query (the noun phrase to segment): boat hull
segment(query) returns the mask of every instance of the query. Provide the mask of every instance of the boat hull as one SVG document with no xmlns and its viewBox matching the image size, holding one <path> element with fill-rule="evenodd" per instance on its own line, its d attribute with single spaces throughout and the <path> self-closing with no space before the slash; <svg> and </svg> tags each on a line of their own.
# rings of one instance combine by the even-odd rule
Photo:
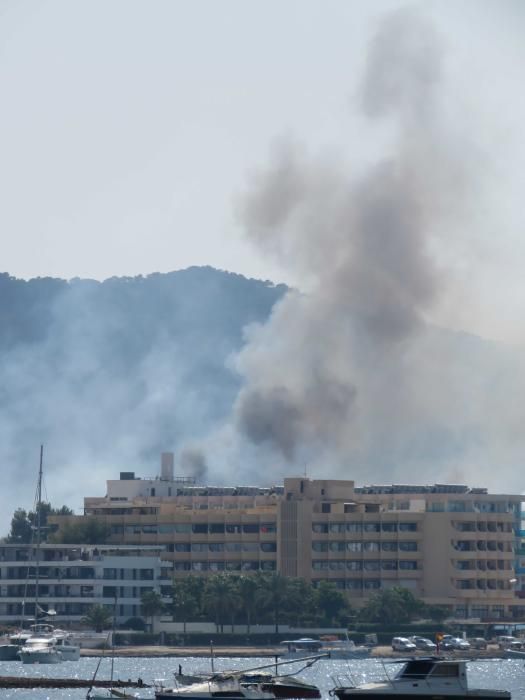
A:
<svg viewBox="0 0 525 700">
<path fill-rule="evenodd" d="M 505 691 L 498 691 L 483 689 L 460 690 L 452 688 L 450 689 L 411 688 L 405 689 L 393 687 L 391 688 L 335 688 L 330 694 L 335 696 L 340 700 L 350 700 L 353 698 L 370 698 L 374 700 L 392 700 L 392 698 L 405 698 L 413 700 L 464 700 L 467 698 L 472 698 L 478 700 L 503 700 L 511 698 L 511 694 Z"/>
<path fill-rule="evenodd" d="M 353 693 L 340 694 L 335 693 L 340 700 L 344 700 L 352 698 L 370 698 L 374 700 L 391 700 L 395 698 L 415 700 L 464 700 L 467 698 L 472 698 L 478 700 L 501 700 L 504 698 L 509 698 L 512 696 L 490 693 L 486 694 L 477 692 L 474 690 L 459 694 L 455 693 L 449 694 L 442 692 L 409 692 L 402 694 L 394 691 L 392 692 L 384 691 L 378 692 L 361 690 L 357 690 Z"/>
<path fill-rule="evenodd" d="M 15 644 L 5 644 L 0 646 L 0 661 L 10 661 L 19 659 L 19 655 L 20 647 Z"/>
<path fill-rule="evenodd" d="M 57 664 L 62 662 L 62 658 L 60 653 L 47 651 L 37 652 L 24 652 L 20 651 L 20 658 L 23 664 Z"/>
</svg>

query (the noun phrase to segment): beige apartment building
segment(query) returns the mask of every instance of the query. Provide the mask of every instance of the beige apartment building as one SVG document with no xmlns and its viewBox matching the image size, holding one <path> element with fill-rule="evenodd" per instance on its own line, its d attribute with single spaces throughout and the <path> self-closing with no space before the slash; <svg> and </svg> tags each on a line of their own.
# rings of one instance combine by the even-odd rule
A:
<svg viewBox="0 0 525 700">
<path fill-rule="evenodd" d="M 110 543 L 131 545 L 163 545 L 162 559 L 170 564 L 175 578 L 191 574 L 205 576 L 218 572 L 279 572 L 286 576 L 302 578 L 315 584 L 322 580 L 332 581 L 356 605 L 363 604 L 372 592 L 394 586 L 406 587 L 428 604 L 446 605 L 457 618 L 503 619 L 525 617 L 525 601 L 520 599 L 525 583 L 519 563 L 522 528 L 522 496 L 489 494 L 486 489 L 455 485 L 400 485 L 356 487 L 352 480 L 285 478 L 282 485 L 270 487 L 221 487 L 197 485 L 193 479 L 173 477 L 173 455 L 164 454 L 160 477 L 140 479 L 131 472 L 122 472 L 119 480 L 108 481 L 106 496 L 84 498 L 84 516 L 55 517 L 51 520 L 59 526 L 72 518 L 95 518 L 110 527 Z"/>
</svg>

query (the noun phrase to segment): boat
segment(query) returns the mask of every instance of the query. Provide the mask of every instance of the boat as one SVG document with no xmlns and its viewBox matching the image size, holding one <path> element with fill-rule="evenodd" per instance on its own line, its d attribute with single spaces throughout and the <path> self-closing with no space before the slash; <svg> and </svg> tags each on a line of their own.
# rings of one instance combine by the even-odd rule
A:
<svg viewBox="0 0 525 700">
<path fill-rule="evenodd" d="M 263 690 L 259 683 L 242 683 L 236 673 L 230 676 L 219 674 L 203 682 L 181 687 L 164 688 L 157 685 L 155 689 L 155 700 L 172 700 L 176 698 L 183 700 L 209 700 L 223 698 L 230 700 L 275 700 L 275 696 L 272 692 Z"/>
<path fill-rule="evenodd" d="M 64 661 L 78 661 L 80 657 L 80 647 L 72 642 L 68 632 L 54 628 L 51 624 L 42 621 L 57 614 L 53 609 L 44 610 L 39 604 L 39 596 L 41 533 L 42 485 L 43 473 L 43 444 L 40 449 L 40 458 L 36 499 L 36 512 L 37 516 L 35 550 L 35 624 L 30 626 L 29 631 L 23 630 L 18 636 L 20 643 L 19 656 L 24 664 L 39 663 L 55 664 Z M 14 636 L 10 640 L 14 642 Z"/>
<path fill-rule="evenodd" d="M 318 686 L 307 683 L 290 674 L 278 675 L 277 668 L 281 666 L 305 662 L 304 666 L 294 673 L 298 673 L 311 666 L 322 657 L 318 655 L 310 657 L 279 662 L 237 671 L 214 672 L 191 675 L 183 674 L 181 663 L 175 678 L 176 686 L 189 686 L 199 683 L 203 683 L 223 678 L 237 678 L 242 685 L 258 686 L 264 691 L 271 692 L 274 698 L 287 699 L 316 699 L 322 697 Z M 275 668 L 276 672 L 272 673 L 264 669 Z"/>
<path fill-rule="evenodd" d="M 469 689 L 467 679 L 467 662 L 463 660 L 454 660 L 437 657 L 421 657 L 404 661 L 401 670 L 392 678 L 388 677 L 384 680 L 357 685 L 340 685 L 333 688 L 330 692 L 331 697 L 336 696 L 338 700 L 350 700 L 354 698 L 368 698 L 377 700 L 396 697 L 426 700 L 430 699 L 449 700 L 460 700 L 464 698 L 475 698 L 479 700 L 490 700 L 511 699 L 511 693 L 507 691 L 486 689 Z"/>
<path fill-rule="evenodd" d="M 51 635 L 43 633 L 42 635 L 36 634 L 32 635 L 20 649 L 19 654 L 21 660 L 23 664 L 55 664 L 63 662 L 62 653 L 57 649 L 57 641 L 55 637 Z"/>
<path fill-rule="evenodd" d="M 9 642 L 4 638 L 0 644 L 0 661 L 7 661 L 18 660 L 18 654 L 20 649 L 20 645 Z"/>
<path fill-rule="evenodd" d="M 347 635 L 346 639 L 341 640 L 336 637 L 332 637 L 329 639 L 316 639 L 304 637 L 299 639 L 282 641 L 280 644 L 286 646 L 286 651 L 282 654 L 282 658 L 295 658 L 303 656 L 306 654 L 320 654 L 326 658 L 337 659 L 357 659 L 369 657 L 371 651 L 369 647 L 362 645 L 356 645 Z"/>
</svg>

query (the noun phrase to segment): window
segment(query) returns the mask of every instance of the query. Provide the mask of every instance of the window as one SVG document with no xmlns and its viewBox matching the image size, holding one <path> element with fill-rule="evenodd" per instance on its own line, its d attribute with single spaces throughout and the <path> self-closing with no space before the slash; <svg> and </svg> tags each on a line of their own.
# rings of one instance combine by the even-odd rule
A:
<svg viewBox="0 0 525 700">
<path fill-rule="evenodd" d="M 369 560 L 363 562 L 363 570 L 366 571 L 378 571 L 380 568 L 380 564 L 379 560 Z"/>
<path fill-rule="evenodd" d="M 270 534 L 276 533 L 276 525 L 272 523 L 261 523 L 260 527 L 260 531 L 261 533 Z"/>
<path fill-rule="evenodd" d="M 413 552 L 418 551 L 418 547 L 417 542 L 409 541 L 402 541 L 398 543 L 399 551 L 408 552 Z"/>
<path fill-rule="evenodd" d="M 242 531 L 246 534 L 255 534 L 259 533 L 259 525 L 257 524 L 252 524 L 246 523 L 248 524 L 243 524 Z"/>
<path fill-rule="evenodd" d="M 399 569 L 404 570 L 417 570 L 418 566 L 418 565 L 417 561 L 404 560 L 400 560 L 399 563 Z"/>
<path fill-rule="evenodd" d="M 231 552 L 240 552 L 242 548 L 242 544 L 239 542 L 226 542 L 225 545 L 225 550 Z"/>
<path fill-rule="evenodd" d="M 328 533 L 328 524 L 326 523 L 312 523 L 312 531 L 317 534 L 324 534 Z"/>
<path fill-rule="evenodd" d="M 381 543 L 381 547 L 382 551 L 395 552 L 398 550 L 398 542 L 393 542 L 385 541 Z"/>
<path fill-rule="evenodd" d="M 178 523 L 173 526 L 174 528 L 175 533 L 190 533 L 191 531 L 191 524 L 189 523 Z"/>
<path fill-rule="evenodd" d="M 358 533 L 362 532 L 362 523 L 353 521 L 351 522 L 347 522 L 346 525 L 346 531 L 352 533 Z"/>
<path fill-rule="evenodd" d="M 346 547 L 348 551 L 355 552 L 361 552 L 362 550 L 362 545 L 363 543 L 359 541 L 350 541 L 346 543 Z"/>
<path fill-rule="evenodd" d="M 368 533 L 371 532 L 377 533 L 380 532 L 380 523 L 378 522 L 364 522 L 363 525 L 363 531 Z"/>
<path fill-rule="evenodd" d="M 328 542 L 312 541 L 312 550 L 316 552 L 327 552 L 328 550 Z"/>
<path fill-rule="evenodd" d="M 211 543 L 207 546 L 209 546 L 209 551 L 212 552 L 220 552 L 224 550 L 224 543 Z"/>
<path fill-rule="evenodd" d="M 330 551 L 333 551 L 340 552 L 345 550 L 345 543 L 343 542 L 331 542 L 330 541 L 329 546 Z"/>
<path fill-rule="evenodd" d="M 399 531 L 402 532 L 413 532 L 417 531 L 417 523 L 415 522 L 400 522 L 399 525 Z"/>
<path fill-rule="evenodd" d="M 372 542 L 363 542 L 363 552 L 378 552 L 380 549 L 380 543 L 375 541 L 370 541 Z"/>
<path fill-rule="evenodd" d="M 191 563 L 188 561 L 175 561 L 174 564 L 174 570 L 177 571 L 187 571 L 191 569 Z"/>
<path fill-rule="evenodd" d="M 227 524 L 226 523 L 225 528 L 226 533 L 231 534 L 240 534 L 241 532 L 241 528 L 240 524 Z"/>
<path fill-rule="evenodd" d="M 174 551 L 177 552 L 189 552 L 190 550 L 190 543 L 175 543 L 174 546 Z"/>
<path fill-rule="evenodd" d="M 381 562 L 381 566 L 382 570 L 397 570 L 398 568 L 398 562 L 394 560 L 384 560 Z"/>
<path fill-rule="evenodd" d="M 318 560 L 313 560 L 312 563 L 312 569 L 316 571 L 327 570 L 329 569 L 329 563 L 328 561 Z"/>
<path fill-rule="evenodd" d="M 361 571 L 363 567 L 363 562 L 360 560 L 350 560 L 346 562 L 347 566 L 347 570 L 352 571 Z"/>
<path fill-rule="evenodd" d="M 329 561 L 329 566 L 330 570 L 334 571 L 335 570 L 344 570 L 345 568 L 345 564 L 344 560 L 333 560 Z"/>
<path fill-rule="evenodd" d="M 192 533 L 195 534 L 207 534 L 208 532 L 208 527 L 207 523 L 196 523 L 192 524 Z"/>
<path fill-rule="evenodd" d="M 331 504 L 329 503 L 322 503 L 321 506 L 321 512 L 324 513 L 330 513 L 331 511 Z"/>
<path fill-rule="evenodd" d="M 350 579 L 346 581 L 346 586 L 347 590 L 361 590 L 363 586 L 363 582 L 360 580 Z"/>
<path fill-rule="evenodd" d="M 397 532 L 397 523 L 395 522 L 382 522 L 381 527 L 382 531 L 385 532 L 389 532 L 393 533 Z"/>
<path fill-rule="evenodd" d="M 261 542 L 260 547 L 261 551 L 266 552 L 276 552 L 276 543 L 274 542 Z"/>
<path fill-rule="evenodd" d="M 224 569 L 224 562 L 210 562 L 208 563 L 208 567 L 210 571 L 223 571 Z"/>
<path fill-rule="evenodd" d="M 330 523 L 329 525 L 329 529 L 330 533 L 336 533 L 336 534 L 345 532 L 345 523 Z"/>
<path fill-rule="evenodd" d="M 259 550 L 259 543 L 255 542 L 246 542 L 242 543 L 242 551 L 247 552 L 258 552 Z"/>
<path fill-rule="evenodd" d="M 209 533 L 212 534 L 224 534 L 225 530 L 225 528 L 224 523 L 210 523 L 209 526 Z"/>
<path fill-rule="evenodd" d="M 225 562 L 225 569 L 228 571 L 240 571 L 241 569 L 241 563 L 238 561 L 229 561 Z"/>
<path fill-rule="evenodd" d="M 194 552 L 206 552 L 208 551 L 208 547 L 207 543 L 192 543 L 191 546 L 191 551 Z"/>
<path fill-rule="evenodd" d="M 261 560 L 260 565 L 261 570 L 266 571 L 272 571 L 276 570 L 276 562 L 274 561 L 262 561 Z"/>
</svg>

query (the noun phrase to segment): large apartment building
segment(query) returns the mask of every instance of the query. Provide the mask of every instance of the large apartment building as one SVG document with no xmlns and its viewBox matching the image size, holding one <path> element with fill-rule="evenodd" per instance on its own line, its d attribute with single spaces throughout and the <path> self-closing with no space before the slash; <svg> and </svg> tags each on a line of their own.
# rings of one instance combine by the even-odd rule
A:
<svg viewBox="0 0 525 700">
<path fill-rule="evenodd" d="M 110 543 L 163 546 L 162 557 L 176 578 L 193 573 L 205 576 L 215 572 L 279 572 L 286 576 L 302 578 L 315 584 L 322 580 L 331 581 L 347 594 L 353 604 L 362 604 L 372 592 L 399 585 L 409 589 L 428 604 L 446 605 L 456 617 L 491 619 L 525 616 L 525 606 L 519 596 L 525 589 L 525 579 L 519 563 L 522 529 L 522 496 L 489 494 L 485 488 L 471 488 L 461 485 L 398 485 L 357 487 L 351 480 L 285 478 L 282 485 L 270 487 L 221 487 L 197 485 L 193 479 L 173 477 L 173 456 L 164 454 L 160 477 L 141 479 L 131 472 L 121 473 L 119 480 L 108 481 L 106 496 L 85 498 L 84 515 L 75 518 L 95 518 L 108 526 Z M 60 526 L 73 516 L 56 516 L 50 520 Z"/>
<path fill-rule="evenodd" d="M 171 570 L 159 557 L 162 547 L 155 546 L 75 545 L 42 544 L 38 547 L 27 544 L 0 544 L 0 621 L 4 624 L 17 624 L 35 616 L 36 599 L 41 611 L 53 610 L 56 614 L 55 619 L 62 624 L 78 623 L 94 604 L 104 605 L 113 611 L 116 602 L 116 619 L 118 624 L 141 615 L 141 597 L 144 592 L 153 590 L 163 595 L 171 591 Z"/>
</svg>

